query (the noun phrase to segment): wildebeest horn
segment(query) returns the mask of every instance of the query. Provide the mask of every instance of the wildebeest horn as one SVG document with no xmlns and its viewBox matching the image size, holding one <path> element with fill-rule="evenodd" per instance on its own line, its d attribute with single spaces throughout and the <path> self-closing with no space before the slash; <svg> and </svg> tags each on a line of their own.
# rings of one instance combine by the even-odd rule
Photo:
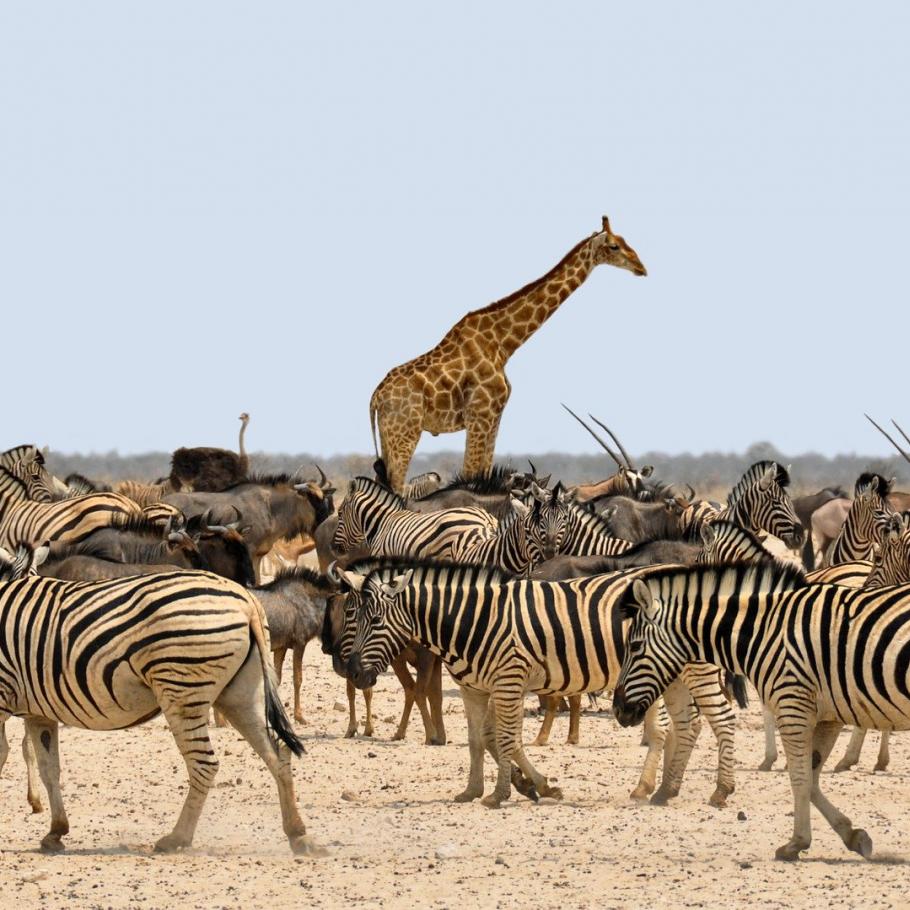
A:
<svg viewBox="0 0 910 910">
<path fill-rule="evenodd" d="M 530 467 L 532 476 L 536 477 L 537 473 L 537 470 L 534 464 L 529 457 L 528 462 L 528 463 Z"/>
<path fill-rule="evenodd" d="M 621 469 L 625 467 L 617 456 L 597 433 L 590 427 L 576 414 L 566 405 L 562 402 L 562 407 L 567 411 L 584 427 L 601 446 Z"/>
<path fill-rule="evenodd" d="M 867 414 L 865 414 L 866 418 L 887 438 L 902 456 L 906 460 L 910 463 L 910 455 L 902 449 L 900 445 L 880 426 Z M 906 437 L 902 430 L 898 427 L 901 433 Z M 896 422 L 892 421 L 897 426 Z"/>
<path fill-rule="evenodd" d="M 299 492 L 310 492 L 322 499 L 324 498 L 324 492 L 316 483 L 312 481 L 294 484 L 294 489 Z"/>
<path fill-rule="evenodd" d="M 605 424 L 589 413 L 589 417 L 597 423 L 602 428 L 606 431 L 617 445 L 626 462 L 627 467 L 632 471 L 636 470 L 627 452 L 618 438 Z"/>
<path fill-rule="evenodd" d="M 326 568 L 326 576 L 330 581 L 336 585 L 340 584 L 340 579 L 336 572 L 337 560 L 333 560 Z"/>
<path fill-rule="evenodd" d="M 696 493 L 694 489 L 691 484 L 687 483 L 686 482 L 686 486 L 689 491 L 688 500 L 692 503 L 695 499 Z"/>
<path fill-rule="evenodd" d="M 319 484 L 323 489 L 329 485 L 328 480 L 324 472 L 319 465 L 314 463 L 314 465 L 320 476 Z"/>
</svg>

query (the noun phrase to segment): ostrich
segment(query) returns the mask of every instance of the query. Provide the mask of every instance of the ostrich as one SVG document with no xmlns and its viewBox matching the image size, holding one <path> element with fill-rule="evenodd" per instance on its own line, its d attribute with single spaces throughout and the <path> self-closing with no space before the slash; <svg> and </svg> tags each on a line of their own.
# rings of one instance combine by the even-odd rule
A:
<svg viewBox="0 0 910 910">
<path fill-rule="evenodd" d="M 239 454 L 226 449 L 209 447 L 179 448 L 173 453 L 170 480 L 173 489 L 178 492 L 220 492 L 245 480 L 248 475 L 249 462 L 244 443 L 245 432 L 250 418 L 244 411 L 240 416 L 241 426 L 239 437 Z"/>
</svg>

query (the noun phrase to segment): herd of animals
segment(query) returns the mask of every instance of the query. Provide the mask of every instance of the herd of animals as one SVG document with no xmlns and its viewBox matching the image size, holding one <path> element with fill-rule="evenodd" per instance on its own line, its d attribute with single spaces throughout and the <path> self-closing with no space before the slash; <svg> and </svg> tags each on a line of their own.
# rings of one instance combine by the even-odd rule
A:
<svg viewBox="0 0 910 910">
<path fill-rule="evenodd" d="M 766 708 L 766 770 L 776 759 L 776 730 L 783 744 L 794 797 L 794 833 L 776 857 L 792 861 L 811 845 L 810 804 L 819 810 L 849 848 L 869 858 L 872 841 L 821 794 L 820 773 L 843 726 L 856 728 L 839 770 L 855 764 L 866 729 L 883 730 L 878 767 L 886 766 L 888 733 L 910 728 L 910 494 L 893 491 L 893 481 L 871 471 L 858 477 L 851 498 L 834 488 L 791 498 L 789 470 L 771 460 L 753 463 L 720 504 L 656 479 L 650 466 L 637 467 L 610 428 L 593 418 L 615 446 L 570 410 L 616 464 L 606 479 L 578 485 L 493 464 L 496 433 L 510 389 L 503 368 L 511 355 L 602 262 L 645 276 L 640 258 L 603 218 L 602 228 L 578 244 L 541 279 L 461 320 L 432 351 L 391 371 L 372 395 L 369 417 L 380 438 L 373 476 L 354 477 L 336 508 L 336 490 L 326 476 L 255 475 L 244 448 L 248 415 L 241 415 L 240 453 L 214 448 L 177 449 L 168 478 L 106 485 L 78 476 L 56 479 L 35 446 L 20 445 L 0 454 L 0 771 L 8 757 L 7 718 L 23 717 L 29 804 L 40 812 L 39 777 L 47 793 L 52 823 L 41 848 L 59 852 L 69 828 L 59 783 L 59 724 L 101 731 L 126 728 L 163 714 L 186 763 L 190 785 L 177 824 L 155 847 L 164 853 L 189 846 L 218 766 L 209 733 L 211 712 L 246 738 L 276 779 L 284 831 L 296 853 L 320 853 L 298 813 L 290 758 L 303 749 L 275 689 L 288 649 L 293 653 L 294 721 L 303 721 L 300 695 L 304 647 L 316 637 L 348 686 L 351 737 L 358 729 L 354 694 L 362 689 L 366 705 L 365 735 L 372 735 L 371 692 L 379 674 L 393 668 L 405 698 L 395 739 L 403 739 L 416 702 L 429 746 L 447 743 L 442 706 L 442 667 L 459 686 L 467 719 L 470 771 L 457 802 L 479 799 L 493 809 L 516 792 L 533 800 L 563 796 L 531 763 L 523 747 L 524 697 L 536 693 L 546 716 L 534 744 L 545 744 L 563 697 L 570 710 L 569 742 L 578 742 L 582 696 L 612 691 L 614 716 L 623 725 L 644 723 L 646 758 L 631 797 L 662 804 L 678 794 L 703 718 L 718 739 L 717 782 L 708 802 L 721 808 L 734 790 L 734 701 L 745 706 L 748 680 Z M 420 433 L 467 429 L 464 471 L 446 485 L 433 473 L 405 481 Z M 270 577 L 274 554 L 296 539 L 315 549 L 320 571 L 292 564 Z M 484 797 L 484 754 L 496 765 L 496 786 Z M 764 545 L 772 537 L 793 553 L 780 561 Z M 879 427 L 909 463 L 910 453 Z"/>
</svg>

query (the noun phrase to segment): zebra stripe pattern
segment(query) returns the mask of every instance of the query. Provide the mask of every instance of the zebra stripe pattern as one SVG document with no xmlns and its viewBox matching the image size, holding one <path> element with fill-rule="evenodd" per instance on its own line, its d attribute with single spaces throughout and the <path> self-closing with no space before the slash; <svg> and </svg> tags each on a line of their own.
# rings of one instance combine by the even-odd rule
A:
<svg viewBox="0 0 910 910">
<path fill-rule="evenodd" d="M 99 528 L 109 526 L 117 520 L 139 515 L 140 509 L 135 502 L 115 493 L 98 493 L 49 503 L 30 501 L 25 483 L 0 467 L 0 546 L 11 548 L 21 543 L 39 544 L 56 540 L 73 542 L 81 540 Z"/>
<path fill-rule="evenodd" d="M 873 848 L 870 838 L 829 802 L 820 789 L 819 774 L 844 724 L 884 730 L 910 730 L 910 694 L 906 656 L 910 651 L 910 584 L 864 591 L 828 585 L 806 585 L 802 572 L 772 563 L 719 568 L 657 569 L 628 583 L 621 604 L 633 620 L 619 684 L 614 695 L 614 707 L 621 724 L 637 723 L 686 662 L 702 659 L 748 677 L 774 715 L 786 751 L 794 803 L 793 837 L 777 851 L 777 859 L 795 860 L 811 843 L 810 800 L 849 847 L 868 859 Z"/>
<path fill-rule="evenodd" d="M 840 532 L 830 548 L 825 561 L 827 566 L 870 559 L 874 545 L 880 541 L 885 524 L 893 510 L 885 499 L 890 491 L 890 482 L 880 475 L 871 473 L 864 473 L 857 479 L 854 490 L 854 499 Z"/>
<path fill-rule="evenodd" d="M 0 454 L 0 466 L 22 482 L 26 487 L 29 500 L 48 503 L 59 496 L 53 477 L 47 472 L 43 454 L 34 445 L 19 445 Z"/>
<path fill-rule="evenodd" d="M 338 512 L 338 523 L 333 541 L 335 552 L 345 553 L 366 547 L 373 556 L 407 556 L 415 558 L 455 561 L 465 549 L 494 536 L 498 525 L 496 519 L 482 509 L 473 507 L 456 508 L 421 514 L 408 511 L 402 498 L 370 478 L 358 477 L 353 482 Z"/>
<path fill-rule="evenodd" d="M 202 807 L 218 767 L 208 732 L 209 711 L 214 703 L 264 760 L 277 782 L 285 832 L 295 853 L 313 851 L 294 799 L 289 749 L 300 755 L 303 746 L 292 731 L 272 681 L 267 623 L 259 602 L 241 587 L 209 573 L 181 572 L 167 575 L 132 577 L 96 583 L 65 582 L 43 577 L 24 577 L 0 587 L 0 711 L 23 717 L 48 794 L 52 817 L 50 831 L 42 841 L 43 850 L 58 852 L 69 827 L 59 787 L 58 723 L 93 730 L 121 729 L 141 723 L 163 711 L 187 766 L 190 787 L 175 829 L 156 843 L 156 850 L 168 852 L 190 846 Z"/>
</svg>

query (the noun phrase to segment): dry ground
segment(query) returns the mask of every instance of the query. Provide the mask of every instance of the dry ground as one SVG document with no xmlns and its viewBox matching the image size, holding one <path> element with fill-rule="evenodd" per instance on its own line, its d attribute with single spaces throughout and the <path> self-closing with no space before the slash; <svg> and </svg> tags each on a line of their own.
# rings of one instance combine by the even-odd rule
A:
<svg viewBox="0 0 910 910">
<path fill-rule="evenodd" d="M 637 779 L 642 754 L 638 730 L 620 730 L 606 713 L 583 717 L 581 746 L 563 746 L 567 720 L 557 721 L 551 747 L 528 749 L 540 770 L 559 779 L 567 798 L 562 804 L 533 804 L 518 797 L 500 812 L 449 801 L 464 785 L 467 767 L 466 730 L 460 701 L 451 685 L 447 693 L 448 746 L 424 747 L 419 716 L 404 743 L 389 743 L 401 701 L 396 680 L 383 676 L 374 701 L 378 728 L 376 739 L 343 740 L 347 716 L 334 708 L 345 690 L 314 642 L 308 653 L 305 686 L 309 723 L 303 728 L 309 753 L 296 766 L 300 803 L 311 832 L 331 849 L 328 859 L 293 858 L 281 833 L 275 790 L 266 769 L 231 729 L 213 732 L 222 763 L 218 783 L 208 800 L 192 851 L 178 856 L 153 856 L 149 846 L 173 824 L 185 789 L 185 772 L 174 743 L 160 719 L 132 731 L 104 734 L 65 729 L 62 733 L 65 796 L 72 826 L 67 853 L 49 858 L 35 849 L 47 826 L 47 814 L 31 816 L 24 801 L 24 766 L 15 746 L 0 783 L 0 907 L 157 907 L 178 908 L 327 906 L 442 907 L 752 907 L 907 906 L 910 831 L 905 823 L 910 802 L 910 738 L 895 737 L 891 772 L 871 776 L 876 735 L 860 772 L 824 776 L 828 795 L 872 835 L 877 861 L 867 863 L 849 853 L 816 813 L 815 842 L 806 860 L 792 866 L 772 861 L 773 849 L 789 836 L 791 801 L 786 774 L 755 772 L 762 745 L 758 707 L 746 712 L 738 740 L 738 788 L 725 811 L 707 807 L 716 762 L 712 735 L 704 730 L 681 797 L 667 809 L 629 804 L 627 795 Z M 536 719 L 527 719 L 524 739 L 534 738 Z M 22 730 L 19 721 L 8 724 L 15 744 Z"/>
</svg>

